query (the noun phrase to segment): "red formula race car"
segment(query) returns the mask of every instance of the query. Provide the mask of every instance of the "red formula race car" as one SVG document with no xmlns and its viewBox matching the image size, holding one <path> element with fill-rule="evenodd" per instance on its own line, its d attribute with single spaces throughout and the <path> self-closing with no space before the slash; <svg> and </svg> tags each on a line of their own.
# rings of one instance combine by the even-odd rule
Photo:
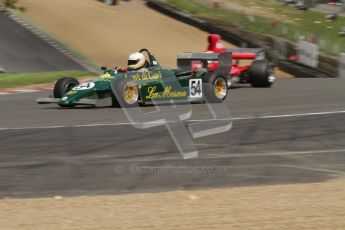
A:
<svg viewBox="0 0 345 230">
<path fill-rule="evenodd" d="M 238 84 L 249 83 L 254 87 L 270 87 L 275 80 L 275 76 L 273 67 L 271 63 L 266 59 L 265 54 L 265 49 L 261 48 L 239 48 L 229 49 L 225 48 L 222 40 L 220 36 L 216 34 L 212 34 L 208 36 L 208 44 L 207 53 L 216 53 L 231 52 L 232 56 L 232 67 L 229 75 L 228 84 L 229 87 L 233 87 Z M 210 61 L 208 64 L 208 70 L 212 71 L 218 68 L 218 63 L 215 61 Z M 200 63 L 195 62 L 191 65 L 194 70 L 201 67 Z"/>
</svg>

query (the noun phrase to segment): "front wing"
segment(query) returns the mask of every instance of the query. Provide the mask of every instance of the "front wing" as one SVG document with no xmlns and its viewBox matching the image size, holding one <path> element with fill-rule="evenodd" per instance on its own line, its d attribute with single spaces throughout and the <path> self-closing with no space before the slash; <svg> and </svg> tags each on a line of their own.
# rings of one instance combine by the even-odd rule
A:
<svg viewBox="0 0 345 230">
<path fill-rule="evenodd" d="M 89 105 L 97 107 L 103 107 L 112 106 L 112 98 L 110 97 L 106 98 L 100 99 L 82 99 L 73 103 L 75 105 Z M 62 99 L 58 98 L 37 98 L 36 101 L 39 104 L 58 104 L 58 102 Z"/>
</svg>

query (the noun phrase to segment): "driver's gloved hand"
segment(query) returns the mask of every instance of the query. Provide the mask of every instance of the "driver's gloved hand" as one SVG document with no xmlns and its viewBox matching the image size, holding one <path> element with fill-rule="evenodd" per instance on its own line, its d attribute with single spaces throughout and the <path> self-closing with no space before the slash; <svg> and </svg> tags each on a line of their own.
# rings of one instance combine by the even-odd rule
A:
<svg viewBox="0 0 345 230">
<path fill-rule="evenodd" d="M 122 67 L 115 67 L 113 68 L 119 72 L 120 72 L 124 73 L 127 72 L 127 69 Z"/>
</svg>

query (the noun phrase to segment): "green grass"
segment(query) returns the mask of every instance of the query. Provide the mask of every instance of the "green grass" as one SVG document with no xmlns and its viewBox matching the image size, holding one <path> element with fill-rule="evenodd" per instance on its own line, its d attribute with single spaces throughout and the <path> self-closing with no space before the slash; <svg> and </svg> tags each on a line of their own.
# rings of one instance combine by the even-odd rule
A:
<svg viewBox="0 0 345 230">
<path fill-rule="evenodd" d="M 198 17 L 220 20 L 224 22 L 233 23 L 252 31 L 282 37 L 292 41 L 296 41 L 301 36 L 308 38 L 312 36 L 316 37 L 321 50 L 326 53 L 332 55 L 338 55 L 339 52 L 345 52 L 345 38 L 339 37 L 338 32 L 342 26 L 345 26 L 345 18 L 340 16 L 336 22 L 325 22 L 325 16 L 327 14 L 313 11 L 301 11 L 291 6 L 285 6 L 281 3 L 273 3 L 270 1 L 259 0 L 255 1 L 251 0 L 231 0 L 235 2 L 249 8 L 249 6 L 254 5 L 270 10 L 269 14 L 265 15 L 254 15 L 255 20 L 243 12 L 226 9 L 215 9 L 209 4 L 200 3 L 200 1 L 192 0 L 166 0 L 165 2 L 181 10 L 186 11 Z M 278 25 L 274 28 L 271 28 L 272 21 L 276 21 Z M 315 21 L 320 21 L 320 24 L 316 24 Z M 296 18 L 300 19 L 297 22 Z M 333 28 L 326 28 L 330 26 Z"/>
<path fill-rule="evenodd" d="M 83 71 L 58 71 L 56 72 L 52 72 L 30 73 L 0 73 L 0 89 L 11 88 L 19 87 L 24 86 L 39 84 L 53 83 L 54 82 L 58 79 L 62 77 L 73 77 L 78 78 L 88 76 L 94 76 L 94 74 L 92 73 L 87 72 Z"/>
</svg>

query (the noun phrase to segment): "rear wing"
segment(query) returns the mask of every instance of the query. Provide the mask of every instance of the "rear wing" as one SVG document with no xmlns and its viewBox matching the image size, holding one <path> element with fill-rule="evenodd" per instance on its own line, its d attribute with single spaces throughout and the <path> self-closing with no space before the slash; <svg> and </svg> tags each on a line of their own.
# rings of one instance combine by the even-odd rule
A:
<svg viewBox="0 0 345 230">
<path fill-rule="evenodd" d="M 185 70 L 191 70 L 193 61 L 200 61 L 202 65 L 202 68 L 208 69 L 209 62 L 215 61 L 218 63 L 218 67 L 216 71 L 225 76 L 229 74 L 231 70 L 232 62 L 232 56 L 231 52 L 226 52 L 222 53 L 182 53 L 178 54 L 177 59 L 177 66 L 182 69 Z"/>
<path fill-rule="evenodd" d="M 232 59 L 239 60 L 261 60 L 266 59 L 266 49 L 264 48 L 229 48 L 231 49 L 226 49 L 227 52 L 231 52 L 232 54 Z"/>
</svg>

